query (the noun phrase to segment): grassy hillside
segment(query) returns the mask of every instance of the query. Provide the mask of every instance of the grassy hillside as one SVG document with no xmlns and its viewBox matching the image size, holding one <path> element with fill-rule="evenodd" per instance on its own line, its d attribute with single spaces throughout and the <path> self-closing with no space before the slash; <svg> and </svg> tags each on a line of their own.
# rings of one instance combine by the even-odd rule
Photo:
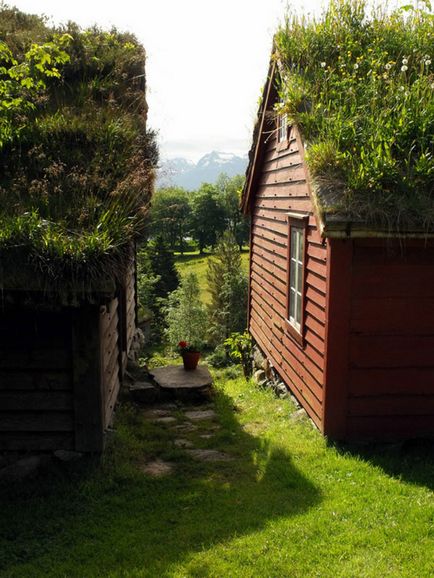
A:
<svg viewBox="0 0 434 578">
<path fill-rule="evenodd" d="M 194 273 L 197 275 L 201 289 L 201 297 L 204 303 L 208 303 L 210 300 L 210 295 L 207 288 L 207 266 L 208 260 L 212 255 L 210 254 L 200 255 L 198 251 L 194 252 L 184 253 L 184 255 L 176 254 L 176 265 L 181 277 L 189 273 Z M 247 272 L 249 265 L 249 252 L 247 251 L 242 253 L 241 257 L 244 270 Z"/>
</svg>

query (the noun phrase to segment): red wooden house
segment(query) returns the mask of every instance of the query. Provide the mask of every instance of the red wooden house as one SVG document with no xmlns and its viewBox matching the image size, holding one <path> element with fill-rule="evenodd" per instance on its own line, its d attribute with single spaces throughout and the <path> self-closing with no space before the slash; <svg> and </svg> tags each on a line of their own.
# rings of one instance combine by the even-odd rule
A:
<svg viewBox="0 0 434 578">
<path fill-rule="evenodd" d="M 434 434 L 434 236 L 418 230 L 403 231 L 393 239 L 387 231 L 341 217 L 323 218 L 317 209 L 318 192 L 314 190 L 304 158 L 303 135 L 274 112 L 278 97 L 276 86 L 276 67 L 273 63 L 270 69 L 254 135 L 242 204 L 243 211 L 251 216 L 251 252 L 248 326 L 253 338 L 288 387 L 324 434 L 335 439 L 396 439 Z"/>
</svg>

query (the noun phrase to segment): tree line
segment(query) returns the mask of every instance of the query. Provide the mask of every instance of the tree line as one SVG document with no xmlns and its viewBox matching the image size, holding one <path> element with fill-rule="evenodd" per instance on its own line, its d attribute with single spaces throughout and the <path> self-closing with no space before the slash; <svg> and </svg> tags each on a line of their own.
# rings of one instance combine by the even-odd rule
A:
<svg viewBox="0 0 434 578">
<path fill-rule="evenodd" d="M 229 231 L 240 248 L 247 243 L 249 236 L 249 222 L 239 210 L 240 197 L 245 178 L 240 175 L 230 177 L 222 173 L 215 184 L 203 183 L 198 190 L 191 192 L 179 187 L 173 187 L 158 189 L 154 195 L 149 215 L 150 220 L 149 227 L 150 238 L 160 237 L 173 251 L 185 252 L 188 240 L 194 240 L 201 254 L 206 247 L 214 247 L 224 231 Z"/>
</svg>

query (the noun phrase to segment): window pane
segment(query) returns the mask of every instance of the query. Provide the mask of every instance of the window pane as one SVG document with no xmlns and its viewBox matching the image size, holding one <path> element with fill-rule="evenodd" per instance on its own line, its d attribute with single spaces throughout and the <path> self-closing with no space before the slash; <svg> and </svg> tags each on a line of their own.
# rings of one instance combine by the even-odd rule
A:
<svg viewBox="0 0 434 578">
<path fill-rule="evenodd" d="M 279 115 L 278 120 L 278 141 L 281 142 L 287 139 L 287 115 Z"/>
<path fill-rule="evenodd" d="M 297 270 L 298 268 L 297 283 L 297 290 L 301 295 L 302 291 L 302 286 L 303 274 L 303 270 L 302 263 L 298 263 Z"/>
<path fill-rule="evenodd" d="M 289 305 L 289 315 L 290 319 L 294 319 L 295 315 L 295 296 L 296 294 L 294 290 L 292 289 L 290 290 Z"/>
<path fill-rule="evenodd" d="M 295 281 L 296 277 L 296 270 L 297 266 L 295 260 L 293 259 L 291 259 L 290 268 L 290 287 L 292 288 L 296 288 Z"/>
<path fill-rule="evenodd" d="M 303 281 L 304 249 L 304 228 L 291 226 L 290 243 L 290 255 L 289 288 L 289 318 L 292 324 L 297 330 L 301 330 Z"/>
<path fill-rule="evenodd" d="M 296 320 L 299 325 L 301 321 L 302 310 L 301 312 L 301 309 L 302 303 L 301 294 L 298 295 L 296 306 L 297 304 L 296 311 Z"/>
</svg>

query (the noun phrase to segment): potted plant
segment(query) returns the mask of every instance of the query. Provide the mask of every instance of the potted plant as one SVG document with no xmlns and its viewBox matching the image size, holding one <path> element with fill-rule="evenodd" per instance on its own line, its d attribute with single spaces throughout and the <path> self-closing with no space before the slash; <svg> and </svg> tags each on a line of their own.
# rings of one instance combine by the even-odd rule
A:
<svg viewBox="0 0 434 578">
<path fill-rule="evenodd" d="M 178 344 L 178 350 L 182 357 L 185 370 L 193 370 L 197 367 L 201 353 L 197 345 L 190 343 L 190 344 L 185 341 L 180 341 Z"/>
</svg>

